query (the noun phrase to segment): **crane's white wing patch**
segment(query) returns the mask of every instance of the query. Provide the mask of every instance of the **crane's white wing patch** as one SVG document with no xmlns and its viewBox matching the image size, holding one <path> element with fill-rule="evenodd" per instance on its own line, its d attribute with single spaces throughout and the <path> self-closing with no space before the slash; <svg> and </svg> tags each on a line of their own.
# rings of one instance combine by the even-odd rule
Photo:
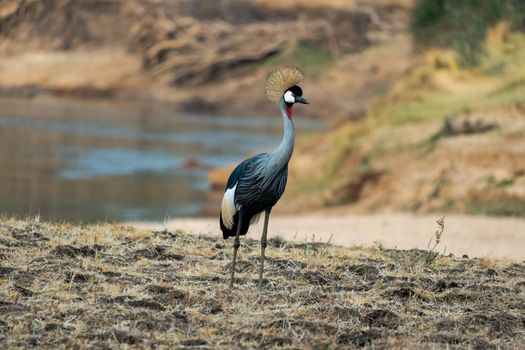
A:
<svg viewBox="0 0 525 350">
<path fill-rule="evenodd" d="M 232 228 L 234 224 L 234 216 L 236 212 L 235 199 L 235 191 L 237 184 L 232 188 L 226 190 L 223 197 L 221 205 L 221 215 L 223 223 L 228 229 Z"/>
</svg>

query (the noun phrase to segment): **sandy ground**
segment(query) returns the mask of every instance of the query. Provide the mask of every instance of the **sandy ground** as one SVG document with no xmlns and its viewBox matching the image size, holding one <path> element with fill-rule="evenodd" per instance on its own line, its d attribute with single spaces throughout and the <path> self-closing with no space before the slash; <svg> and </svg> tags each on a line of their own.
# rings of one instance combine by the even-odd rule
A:
<svg viewBox="0 0 525 350">
<path fill-rule="evenodd" d="M 287 240 L 328 242 L 344 246 L 381 244 L 388 248 L 408 249 L 413 248 L 427 249 L 429 240 L 434 238 L 434 233 L 438 227 L 435 221 L 440 216 L 434 215 L 391 214 L 359 215 L 319 214 L 300 216 L 279 216 L 271 217 L 269 227 L 269 237 L 281 236 Z M 466 254 L 470 257 L 509 258 L 517 260 L 525 260 L 525 219 L 458 215 L 446 215 L 445 220 L 445 228 L 440 245 L 436 248 L 439 252 L 459 256 Z M 220 235 L 218 220 L 214 218 L 181 218 L 159 223 L 151 222 L 133 223 L 134 226 L 163 230 L 175 230 L 179 229 L 195 233 L 209 233 L 213 235 Z M 248 236 L 257 239 L 262 231 L 263 218 L 258 224 L 251 227 Z"/>
</svg>

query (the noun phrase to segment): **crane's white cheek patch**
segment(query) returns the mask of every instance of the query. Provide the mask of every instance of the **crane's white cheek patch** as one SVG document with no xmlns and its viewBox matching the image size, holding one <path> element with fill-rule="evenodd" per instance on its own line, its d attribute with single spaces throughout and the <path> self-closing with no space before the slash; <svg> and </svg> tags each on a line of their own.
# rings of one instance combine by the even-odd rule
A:
<svg viewBox="0 0 525 350">
<path fill-rule="evenodd" d="M 287 91 L 284 95 L 284 98 L 285 102 L 290 103 L 295 103 L 295 99 L 291 91 Z"/>
<path fill-rule="evenodd" d="M 235 196 L 235 191 L 237 184 L 232 188 L 226 190 L 223 197 L 221 205 L 221 214 L 222 220 L 225 226 L 230 230 L 233 226 L 234 222 L 233 218 L 236 212 L 235 201 L 234 194 Z"/>
</svg>

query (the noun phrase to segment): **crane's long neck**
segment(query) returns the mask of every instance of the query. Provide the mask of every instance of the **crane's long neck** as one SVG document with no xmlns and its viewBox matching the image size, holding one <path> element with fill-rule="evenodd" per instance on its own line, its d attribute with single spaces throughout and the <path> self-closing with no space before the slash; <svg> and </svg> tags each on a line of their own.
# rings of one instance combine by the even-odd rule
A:
<svg viewBox="0 0 525 350">
<path fill-rule="evenodd" d="M 284 128 L 283 136 L 282 140 L 280 144 L 272 153 L 272 157 L 277 167 L 281 168 L 287 165 L 292 155 L 294 147 L 295 135 L 294 127 L 293 122 L 291 117 L 292 116 L 288 117 L 286 104 L 282 98 L 279 102 L 279 109 L 283 120 Z"/>
</svg>

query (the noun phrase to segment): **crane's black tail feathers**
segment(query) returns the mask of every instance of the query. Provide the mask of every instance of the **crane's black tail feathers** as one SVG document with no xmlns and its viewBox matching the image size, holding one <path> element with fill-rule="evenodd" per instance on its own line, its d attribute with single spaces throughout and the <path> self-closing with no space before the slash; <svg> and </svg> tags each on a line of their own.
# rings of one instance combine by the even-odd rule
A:
<svg viewBox="0 0 525 350">
<path fill-rule="evenodd" d="M 222 215 L 221 214 L 219 215 L 220 219 L 220 226 L 221 230 L 223 233 L 223 238 L 226 239 L 230 237 L 235 237 L 236 235 L 237 229 L 239 222 L 239 212 L 236 212 L 233 218 L 234 223 L 232 227 L 230 229 L 225 226 L 222 219 Z M 247 232 L 253 215 L 248 215 L 244 214 L 243 220 L 241 228 L 240 235 L 246 235 Z"/>
</svg>

